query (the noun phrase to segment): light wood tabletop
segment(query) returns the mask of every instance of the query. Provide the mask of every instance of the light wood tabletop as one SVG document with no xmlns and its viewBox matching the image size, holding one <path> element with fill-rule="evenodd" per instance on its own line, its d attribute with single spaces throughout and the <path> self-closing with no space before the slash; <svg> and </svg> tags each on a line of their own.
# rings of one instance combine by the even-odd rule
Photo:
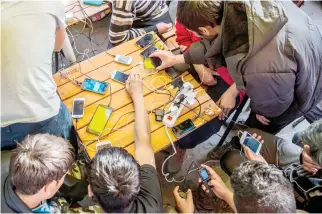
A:
<svg viewBox="0 0 322 214">
<path fill-rule="evenodd" d="M 101 136 L 106 136 L 106 139 L 100 139 L 101 142 L 108 140 L 112 142 L 112 146 L 122 147 L 134 155 L 134 113 L 128 113 L 134 111 L 134 107 L 131 99 L 125 90 L 125 85 L 111 80 L 111 73 L 116 70 L 128 73 L 138 72 L 143 79 L 144 84 L 143 89 L 145 105 L 149 115 L 151 127 L 152 145 L 155 153 L 170 145 L 171 143 L 166 134 L 165 128 L 162 122 L 156 122 L 153 110 L 161 108 L 166 104 L 166 111 L 169 107 L 170 97 L 167 91 L 161 93 L 157 93 L 151 90 L 159 89 L 158 90 L 168 89 L 174 97 L 178 89 L 171 89 L 171 79 L 164 71 L 156 72 L 149 70 L 145 70 L 143 64 L 138 64 L 144 61 L 140 55 L 141 49 L 134 44 L 140 37 L 122 44 L 112 49 L 108 50 L 109 53 L 126 55 L 132 57 L 133 61 L 130 66 L 124 65 L 114 62 L 114 57 L 103 52 L 80 63 L 72 66 L 54 75 L 54 79 L 57 85 L 57 90 L 62 100 L 71 112 L 74 98 L 85 98 L 85 106 L 84 117 L 78 120 L 77 124 L 73 121 L 79 135 L 91 159 L 96 153 L 97 136 L 87 132 L 86 129 L 98 105 L 101 104 L 107 105 L 111 102 L 110 106 L 114 109 L 104 131 Z M 187 72 L 182 74 L 183 80 L 191 83 L 194 87 L 194 91 L 197 92 L 196 98 L 199 102 L 195 102 L 194 106 L 185 107 L 182 112 L 176 123 L 177 125 L 187 119 L 193 119 L 195 126 L 199 127 L 220 114 L 220 109 L 195 79 Z M 96 80 L 108 82 L 111 86 L 106 93 L 102 95 L 82 90 L 79 86 L 72 82 L 70 79 L 81 82 L 88 77 L 92 78 Z M 203 113 L 211 108 L 213 115 Z M 174 142 L 176 140 L 169 129 L 170 136 Z M 200 113 L 203 117 L 196 117 Z M 157 38 L 158 42 L 162 43 L 158 37 Z"/>
</svg>

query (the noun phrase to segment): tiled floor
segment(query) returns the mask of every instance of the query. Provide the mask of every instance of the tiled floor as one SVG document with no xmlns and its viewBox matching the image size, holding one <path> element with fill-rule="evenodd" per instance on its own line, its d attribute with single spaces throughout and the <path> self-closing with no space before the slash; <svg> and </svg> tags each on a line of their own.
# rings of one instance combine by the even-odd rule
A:
<svg viewBox="0 0 322 214">
<path fill-rule="evenodd" d="M 91 46 L 95 51 L 95 54 L 101 52 L 106 49 L 107 43 L 108 33 L 107 28 L 108 24 L 107 22 L 107 18 L 93 24 L 94 26 L 94 33 L 92 36 L 92 46 L 88 38 L 84 35 L 75 36 L 75 39 L 78 51 L 83 53 L 85 49 L 91 50 Z M 199 163 L 203 163 L 205 159 L 207 154 L 210 150 L 216 146 L 220 139 L 218 135 L 213 135 L 212 137 L 195 148 L 187 152 L 183 166 L 181 172 L 176 176 L 178 177 L 183 176 L 186 172 L 188 167 L 193 160 Z M 321 2 L 315 1 L 307 1 L 302 8 L 319 26 L 322 33 L 322 6 Z M 304 121 L 294 128 L 290 125 L 283 129 L 278 135 L 290 141 L 295 132 L 300 131 L 306 128 L 310 124 L 306 121 Z M 163 191 L 164 201 L 165 205 L 166 203 L 173 204 L 172 191 L 175 184 L 173 183 L 166 183 L 161 177 Z M 198 175 L 195 172 L 189 175 L 187 183 L 191 183 L 195 187 Z M 166 156 L 160 152 L 156 157 L 158 165 L 160 166 Z M 83 27 L 82 23 L 72 27 L 71 31 L 75 33 L 74 35 L 77 35 L 76 31 L 73 31 L 73 29 L 80 31 Z M 174 20 L 175 14 L 175 3 L 172 3 L 170 11 Z M 236 135 L 236 131 L 231 131 L 226 141 L 230 141 L 231 137 Z M 239 120 L 248 118 L 247 112 L 245 112 L 240 116 Z M 222 127 L 219 134 L 222 135 L 226 127 Z M 83 56 L 78 54 L 78 60 L 81 60 Z M 88 36 L 88 28 L 86 28 L 84 32 Z M 93 55 L 90 51 L 88 54 L 89 57 Z M 66 65 L 69 63 L 65 60 L 64 64 Z"/>
</svg>

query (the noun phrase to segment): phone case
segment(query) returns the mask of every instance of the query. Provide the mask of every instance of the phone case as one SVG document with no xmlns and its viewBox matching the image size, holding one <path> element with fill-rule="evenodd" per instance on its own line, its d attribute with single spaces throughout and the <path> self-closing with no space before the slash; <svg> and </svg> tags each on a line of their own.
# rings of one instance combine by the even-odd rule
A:
<svg viewBox="0 0 322 214">
<path fill-rule="evenodd" d="M 104 92 L 100 92 L 91 90 L 84 88 L 84 84 L 86 79 L 85 79 L 82 84 L 81 86 L 81 90 L 82 89 L 86 91 L 89 91 L 95 93 L 104 95 L 107 91 L 108 89 L 109 83 L 100 81 L 93 80 L 100 83 L 105 83 L 106 85 L 106 90 L 105 88 Z"/>
<path fill-rule="evenodd" d="M 94 113 L 88 126 L 87 127 L 86 131 L 92 134 L 99 135 L 100 135 L 101 132 L 97 132 L 93 130 L 89 129 L 90 125 L 91 124 L 94 117 L 99 107 L 104 107 L 106 109 L 110 109 L 111 111 L 111 115 L 114 109 L 110 107 L 103 105 L 99 105 L 96 109 Z M 110 117 L 106 120 L 106 122 L 103 129 L 104 130 L 108 121 Z"/>
</svg>

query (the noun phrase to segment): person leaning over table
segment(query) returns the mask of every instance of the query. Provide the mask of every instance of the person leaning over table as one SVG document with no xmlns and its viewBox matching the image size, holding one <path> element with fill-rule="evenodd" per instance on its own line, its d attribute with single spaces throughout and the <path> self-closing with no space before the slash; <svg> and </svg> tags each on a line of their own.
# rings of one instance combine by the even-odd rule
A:
<svg viewBox="0 0 322 214">
<path fill-rule="evenodd" d="M 279 169 L 272 165 L 257 161 L 246 161 L 234 170 L 230 178 L 231 185 L 233 190 L 231 191 L 225 184 L 217 173 L 210 167 L 205 165 L 200 166 L 206 168 L 211 178 L 208 184 L 211 187 L 207 190 L 203 184 L 202 185 L 203 190 L 212 195 L 224 200 L 236 213 L 295 213 L 296 209 L 296 205 L 294 197 L 291 183 L 287 180 Z M 190 189 L 186 192 L 186 198 L 180 197 L 179 187 L 177 186 L 173 192 L 175 198 L 177 210 L 181 213 L 193 213 L 195 209 L 193 199 L 192 193 Z"/>
<path fill-rule="evenodd" d="M 1 3 L 2 18 L 1 23 L 2 40 L 1 70 L 1 149 L 11 149 L 15 148 L 18 142 L 25 138 L 29 134 L 48 133 L 68 139 L 72 123 L 72 118 L 67 108 L 61 101 L 56 91 L 56 85 L 52 76 L 52 52 L 61 50 L 64 40 L 66 26 L 64 8 L 63 4 L 59 1 L 5 1 Z"/>
<path fill-rule="evenodd" d="M 131 74 L 126 83 L 126 90 L 133 101 L 135 110 L 134 136 L 135 146 L 135 158 L 123 148 L 115 147 L 104 148 L 98 151 L 91 161 L 87 174 L 89 184 L 88 189 L 88 195 L 96 201 L 102 210 L 109 213 L 163 213 L 162 202 L 161 189 L 158 175 L 156 170 L 154 154 L 151 144 L 151 135 L 149 119 L 144 103 L 142 84 L 142 80 L 138 74 Z"/>
<path fill-rule="evenodd" d="M 230 74 L 235 83 L 223 94 L 218 103 L 224 115 L 228 115 L 235 103 L 238 92 L 244 90 L 250 99 L 251 113 L 245 125 L 253 128 L 257 128 L 269 133 L 275 134 L 288 124 L 297 118 L 315 109 L 317 104 L 322 100 L 322 36 L 316 24 L 300 9 L 290 1 L 226 1 L 216 0 L 212 1 L 178 1 L 177 18 L 179 22 L 196 35 L 203 38 L 200 42 L 192 44 L 187 52 L 182 55 L 174 55 L 168 51 L 156 51 L 150 57 L 159 57 L 163 63 L 156 69 L 161 70 L 178 63 L 199 64 L 208 64 L 211 69 L 222 61 L 226 63 Z M 315 120 L 320 119 L 322 115 L 316 115 Z"/>
<path fill-rule="evenodd" d="M 122 43 L 143 35 L 148 32 L 153 31 L 157 33 L 162 34 L 168 32 L 172 27 L 172 21 L 169 14 L 169 9 L 166 3 L 166 0 L 151 1 L 127 0 L 108 0 L 112 6 L 112 13 L 110 17 L 109 32 L 109 40 L 107 50 Z"/>
</svg>

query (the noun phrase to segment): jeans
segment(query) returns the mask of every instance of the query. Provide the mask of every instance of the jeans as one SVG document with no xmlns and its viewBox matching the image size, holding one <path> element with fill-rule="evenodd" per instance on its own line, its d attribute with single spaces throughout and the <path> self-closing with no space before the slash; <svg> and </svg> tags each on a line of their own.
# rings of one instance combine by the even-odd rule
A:
<svg viewBox="0 0 322 214">
<path fill-rule="evenodd" d="M 65 104 L 61 103 L 59 113 L 55 116 L 46 120 L 40 122 L 32 123 L 17 123 L 1 128 L 1 150 L 10 150 L 15 148 L 18 142 L 22 141 L 28 134 L 48 133 L 68 139 L 69 138 L 70 130 L 72 126 L 72 120 L 71 115 Z"/>
</svg>

